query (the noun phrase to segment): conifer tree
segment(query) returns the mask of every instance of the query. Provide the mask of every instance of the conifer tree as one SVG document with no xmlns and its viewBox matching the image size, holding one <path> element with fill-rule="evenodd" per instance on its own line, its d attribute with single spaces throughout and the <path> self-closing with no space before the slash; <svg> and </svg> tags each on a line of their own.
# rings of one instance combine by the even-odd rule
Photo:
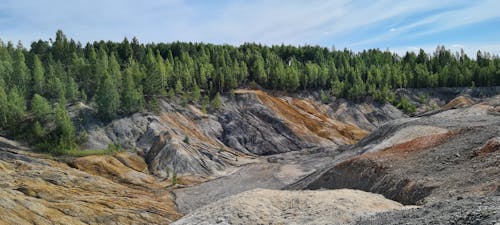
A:
<svg viewBox="0 0 500 225">
<path fill-rule="evenodd" d="M 111 77 L 107 73 L 99 85 L 96 94 L 95 99 L 97 106 L 98 112 L 102 119 L 106 120 L 110 120 L 115 118 L 119 109 L 120 105 L 119 93 Z"/>
<path fill-rule="evenodd" d="M 45 81 L 44 68 L 37 54 L 34 56 L 33 71 L 33 91 L 36 93 L 40 94 L 44 94 L 45 86 Z"/>
<path fill-rule="evenodd" d="M 31 110 L 33 114 L 37 120 L 42 122 L 47 120 L 47 115 L 51 112 L 51 108 L 49 103 L 44 97 L 37 94 L 35 94 L 32 99 L 31 102 Z"/>
<path fill-rule="evenodd" d="M 65 107 L 64 101 L 58 103 L 57 108 L 56 106 L 55 120 L 57 127 L 58 140 L 57 141 L 57 150 L 56 148 L 57 153 L 63 153 L 66 151 L 72 150 L 76 148 L 75 128 L 71 120 Z"/>
<path fill-rule="evenodd" d="M 131 113 L 139 111 L 144 108 L 144 100 L 143 96 L 142 91 L 136 88 L 133 77 L 133 68 L 129 67 L 125 71 L 122 87 L 121 98 L 121 105 L 123 109 L 126 113 Z"/>
</svg>

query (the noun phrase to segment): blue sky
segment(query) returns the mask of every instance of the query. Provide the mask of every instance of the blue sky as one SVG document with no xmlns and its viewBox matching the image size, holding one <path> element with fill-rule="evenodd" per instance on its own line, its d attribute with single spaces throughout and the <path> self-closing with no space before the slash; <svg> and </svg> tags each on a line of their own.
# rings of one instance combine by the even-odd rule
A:
<svg viewBox="0 0 500 225">
<path fill-rule="evenodd" d="M 125 37 L 137 37 L 143 42 L 193 41 L 197 42 L 224 43 L 236 45 L 246 42 L 257 42 L 265 44 L 319 45 L 327 47 L 334 46 L 338 49 L 348 48 L 356 51 L 371 48 L 389 49 L 398 53 L 422 48 L 429 52 L 433 52 L 437 45 L 444 45 L 454 50 L 464 49 L 468 53 L 474 55 L 478 49 L 500 55 L 500 0 L 420 0 L 416 1 L 400 0 L 306 0 L 275 1 L 271 0 L 141 0 L 1 0 L 0 5 L 0 38 L 4 41 L 22 41 L 27 47 L 32 40 L 52 38 L 57 29 L 61 29 L 70 37 L 80 41 L 108 40 L 121 41 Z"/>
</svg>

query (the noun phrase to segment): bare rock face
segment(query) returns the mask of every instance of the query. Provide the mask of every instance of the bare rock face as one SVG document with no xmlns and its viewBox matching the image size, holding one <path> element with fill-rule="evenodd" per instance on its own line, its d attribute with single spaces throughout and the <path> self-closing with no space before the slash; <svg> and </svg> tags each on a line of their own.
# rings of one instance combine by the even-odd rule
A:
<svg viewBox="0 0 500 225">
<path fill-rule="evenodd" d="M 70 167 L 65 164 L 48 159 L 43 155 L 34 154 L 15 146 L 23 146 L 11 141 L 5 142 L 2 137 L 0 145 L 0 224 L 167 224 L 182 216 L 176 212 L 174 203 L 165 188 L 169 184 L 160 182 L 143 171 L 145 164 L 134 155 L 129 153 L 122 153 L 116 156 L 94 156 L 77 159 L 74 165 L 85 170 L 85 172 Z"/>
<path fill-rule="evenodd" d="M 229 146 L 240 151 L 261 155 L 267 155 L 292 151 L 319 146 L 335 146 L 354 143 L 368 133 L 355 125 L 345 123 L 328 116 L 319 103 L 311 99 L 281 98 L 272 96 L 262 91 L 248 90 L 236 90 L 234 100 L 226 103 L 224 110 L 218 116 L 224 130 L 222 137 L 223 141 Z"/>
<path fill-rule="evenodd" d="M 289 224 L 345 224 L 359 217 L 386 211 L 403 209 L 406 208 L 399 203 L 384 198 L 380 195 L 354 190 L 343 189 L 339 190 L 319 191 L 289 191 L 258 189 L 250 190 L 218 201 L 214 203 L 201 208 L 173 223 L 177 225 L 192 224 L 208 225 L 213 224 Z"/>
<path fill-rule="evenodd" d="M 87 148 L 106 148 L 110 144 L 118 144 L 126 149 L 134 149 L 145 157 L 150 171 L 155 175 L 162 177 L 170 177 L 174 174 L 179 175 L 193 174 L 206 176 L 211 175 L 222 175 L 227 167 L 245 162 L 245 155 L 233 150 L 217 139 L 221 132 L 221 125 L 214 119 L 194 108 L 183 108 L 161 100 L 159 116 L 148 113 L 137 113 L 130 117 L 115 120 L 105 127 L 101 127 L 89 132 L 88 140 L 82 147 Z"/>
<path fill-rule="evenodd" d="M 157 176 L 168 177 L 174 174 L 185 175 L 219 176 L 229 173 L 234 166 L 250 162 L 252 155 L 267 155 L 281 153 L 322 146 L 335 146 L 354 143 L 368 133 L 355 125 L 344 123 L 329 116 L 319 103 L 309 99 L 283 98 L 273 97 L 262 91 L 238 90 L 228 98 L 223 98 L 223 107 L 211 115 L 203 113 L 194 105 L 183 107 L 161 99 L 159 106 L 159 113 L 155 115 L 148 113 L 137 113 L 130 117 L 116 120 L 104 127 L 98 127 L 88 131 L 88 141 L 82 146 L 87 149 L 106 148 L 110 144 L 119 144 L 126 149 L 135 149 L 145 156 L 150 171 Z"/>
<path fill-rule="evenodd" d="M 355 125 L 363 129 L 367 130 L 372 131 L 386 122 L 398 119 L 404 118 L 407 116 L 394 106 L 388 103 L 383 104 L 374 102 L 353 103 L 342 99 L 340 99 L 330 104 L 331 108 L 328 109 L 328 115 L 341 121 Z"/>
</svg>

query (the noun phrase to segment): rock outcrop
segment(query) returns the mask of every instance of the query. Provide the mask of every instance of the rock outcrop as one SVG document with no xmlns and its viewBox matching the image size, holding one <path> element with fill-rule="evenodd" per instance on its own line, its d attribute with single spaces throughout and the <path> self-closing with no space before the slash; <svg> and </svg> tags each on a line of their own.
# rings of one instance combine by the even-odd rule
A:
<svg viewBox="0 0 500 225">
<path fill-rule="evenodd" d="M 267 155 L 281 153 L 322 146 L 334 146 L 352 144 L 366 135 L 367 131 L 352 124 L 342 122 L 328 115 L 325 106 L 311 99 L 302 99 L 285 97 L 281 98 L 272 96 L 262 91 L 248 90 L 236 90 L 232 94 L 223 99 L 223 106 L 221 110 L 217 110 L 211 114 L 205 114 L 194 105 L 183 107 L 165 100 L 160 101 L 158 114 L 138 113 L 130 117 L 116 120 L 104 127 L 97 126 L 88 131 L 88 141 L 84 143 L 83 148 L 105 148 L 110 144 L 119 144 L 126 149 L 135 149 L 144 155 L 150 171 L 155 175 L 163 177 L 168 177 L 175 173 L 181 175 L 221 176 L 231 172 L 233 167 L 247 163 L 252 161 L 251 155 Z"/>
<path fill-rule="evenodd" d="M 241 151 L 261 155 L 267 155 L 292 151 L 319 146 L 335 146 L 354 143 L 366 135 L 367 131 L 350 124 L 345 123 L 330 117 L 320 109 L 322 105 L 310 99 L 284 98 L 274 97 L 262 91 L 248 90 L 235 90 L 234 101 L 227 101 L 219 119 L 224 130 L 222 138 L 227 145 Z"/>
<path fill-rule="evenodd" d="M 0 224 L 167 224 L 182 216 L 176 212 L 175 207 L 169 193 L 165 188 L 169 183 L 158 182 L 145 171 L 144 162 L 140 163 L 135 156 L 123 153 L 116 156 L 94 156 L 77 159 L 74 164 L 87 172 L 82 171 L 72 168 L 65 164 L 51 160 L 45 156 L 29 152 L 20 144 L 0 138 Z"/>
</svg>

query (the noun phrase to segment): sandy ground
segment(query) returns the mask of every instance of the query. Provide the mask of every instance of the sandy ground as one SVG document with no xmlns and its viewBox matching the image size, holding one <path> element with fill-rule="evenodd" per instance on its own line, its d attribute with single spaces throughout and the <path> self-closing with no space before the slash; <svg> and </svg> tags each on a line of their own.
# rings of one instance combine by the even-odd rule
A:
<svg viewBox="0 0 500 225">
<path fill-rule="evenodd" d="M 260 189 L 256 189 L 226 198 L 201 208 L 186 216 L 173 224 L 179 225 L 186 224 L 197 224 L 201 225 L 216 224 L 326 224 L 334 225 L 337 224 L 345 224 L 351 222 L 357 218 L 375 213 L 408 208 L 395 201 L 389 200 L 380 195 L 354 190 L 345 189 L 316 191 L 289 191 Z"/>
</svg>

